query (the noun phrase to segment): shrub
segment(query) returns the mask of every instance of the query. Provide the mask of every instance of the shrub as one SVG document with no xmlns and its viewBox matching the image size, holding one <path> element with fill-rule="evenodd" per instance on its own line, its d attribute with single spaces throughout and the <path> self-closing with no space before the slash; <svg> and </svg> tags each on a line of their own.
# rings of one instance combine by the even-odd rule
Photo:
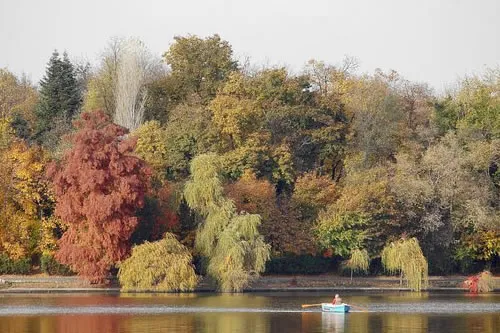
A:
<svg viewBox="0 0 500 333">
<path fill-rule="evenodd" d="M 72 275 L 73 273 L 68 266 L 61 264 L 60 263 L 56 261 L 54 257 L 49 255 L 42 255 L 41 259 L 40 260 L 41 271 L 47 274 L 52 275 Z"/>
<path fill-rule="evenodd" d="M 147 291 L 151 290 L 160 291 L 188 291 L 192 290 L 196 287 L 198 280 L 192 264 L 193 259 L 187 248 L 178 241 L 173 234 L 167 232 L 163 240 L 151 243 L 147 242 L 132 249 L 132 255 L 120 264 L 118 277 L 123 290 L 134 290 Z"/>
<path fill-rule="evenodd" d="M 310 255 L 302 255 L 298 256 L 289 256 L 273 258 L 266 263 L 266 273 L 282 274 L 317 274 L 329 272 L 333 267 L 335 262 L 330 258 L 319 257 Z"/>
<path fill-rule="evenodd" d="M 0 274 L 29 274 L 31 267 L 31 260 L 28 258 L 24 258 L 15 260 L 10 258 L 5 254 L 0 254 Z"/>
</svg>

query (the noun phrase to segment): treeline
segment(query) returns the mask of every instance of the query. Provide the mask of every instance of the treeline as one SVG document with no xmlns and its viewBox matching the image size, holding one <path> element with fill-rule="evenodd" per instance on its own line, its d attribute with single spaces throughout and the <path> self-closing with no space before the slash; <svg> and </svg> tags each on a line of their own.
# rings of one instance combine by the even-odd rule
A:
<svg viewBox="0 0 500 333">
<path fill-rule="evenodd" d="M 355 250 L 367 250 L 373 274 L 381 271 L 380 257 L 384 246 L 401 239 L 417 239 L 433 274 L 466 273 L 498 265 L 500 247 L 500 73 L 498 69 L 461 80 L 454 91 L 437 97 L 427 85 L 408 81 L 395 72 L 358 73 L 356 60 L 348 57 L 336 66 L 311 59 L 299 74 L 280 67 L 263 68 L 236 61 L 230 44 L 215 35 L 203 39 L 196 36 L 177 37 L 159 60 L 137 39 L 114 39 L 107 46 L 98 65 L 72 63 L 66 54 L 53 53 L 39 87 L 5 69 L 0 71 L 0 271 L 16 271 L 16 263 L 26 271 L 26 261 L 51 273 L 74 271 L 94 281 L 101 281 L 118 268 L 128 287 L 138 286 L 146 271 L 151 285 L 167 276 L 188 282 L 178 289 L 188 289 L 197 283 L 193 271 L 211 274 L 224 290 L 240 290 L 255 273 L 267 272 L 318 272 L 334 268 L 330 263 L 349 258 Z M 150 271 L 153 261 L 163 261 L 164 271 Z M 193 269 L 191 254 L 197 263 Z"/>
</svg>

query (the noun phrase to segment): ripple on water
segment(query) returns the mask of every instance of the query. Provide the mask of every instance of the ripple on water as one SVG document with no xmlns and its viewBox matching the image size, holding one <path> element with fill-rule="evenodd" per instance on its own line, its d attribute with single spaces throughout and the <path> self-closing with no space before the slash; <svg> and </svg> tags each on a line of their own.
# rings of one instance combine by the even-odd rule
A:
<svg viewBox="0 0 500 333">
<path fill-rule="evenodd" d="M 9 306 L 0 308 L 0 316 L 25 315 L 48 315 L 71 314 L 157 314 L 180 313 L 287 313 L 310 312 L 321 312 L 319 308 L 313 309 L 289 308 L 238 308 L 208 307 L 176 306 L 91 306 L 69 307 L 47 306 Z M 399 313 L 439 313 L 443 314 L 466 313 L 483 313 L 500 312 L 500 303 L 454 303 L 428 302 L 423 304 L 415 303 L 398 304 L 390 303 L 373 303 L 367 306 L 370 312 Z"/>
</svg>

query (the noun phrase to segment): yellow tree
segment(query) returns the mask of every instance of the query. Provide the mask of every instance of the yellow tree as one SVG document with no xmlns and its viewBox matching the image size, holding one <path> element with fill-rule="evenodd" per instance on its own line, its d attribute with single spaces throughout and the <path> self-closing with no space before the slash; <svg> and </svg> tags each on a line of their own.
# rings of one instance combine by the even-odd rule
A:
<svg viewBox="0 0 500 333">
<path fill-rule="evenodd" d="M 400 283 L 401 285 L 404 278 L 409 288 L 415 291 L 419 291 L 428 286 L 428 266 L 427 261 L 423 254 L 418 241 L 415 237 L 410 239 L 401 239 L 397 241 L 389 243 L 383 250 L 381 255 L 382 263 L 387 270 L 392 273 L 400 272 Z"/>
<path fill-rule="evenodd" d="M 182 291 L 190 291 L 194 289 L 198 281 L 192 262 L 192 256 L 187 248 L 178 241 L 172 233 L 166 233 L 163 239 L 152 243 L 147 242 L 132 249 L 132 255 L 120 264 L 120 268 L 118 276 L 123 290 L 129 290 Z"/>
<path fill-rule="evenodd" d="M 12 140 L 9 148 L 1 151 L 0 156 L 1 161 L 0 165 L 2 177 L 0 179 L 0 195 L 1 203 L 0 210 L 1 214 L 0 221 L 0 247 L 12 258 L 20 258 L 32 255 L 39 250 L 38 245 L 41 234 L 41 219 L 44 211 L 50 208 L 52 201 L 48 185 L 44 178 L 44 168 L 48 158 L 47 154 L 39 147 L 28 147 L 24 142 Z"/>
<path fill-rule="evenodd" d="M 232 200 L 227 199 L 224 195 L 220 177 L 220 168 L 219 157 L 214 154 L 205 154 L 197 157 L 191 162 L 191 178 L 185 185 L 184 195 L 188 205 L 203 217 L 203 221 L 200 225 L 196 238 L 196 246 L 203 256 L 207 257 L 209 261 L 207 269 L 208 273 L 217 280 L 219 287 L 222 291 L 240 291 L 249 284 L 250 279 L 264 270 L 266 262 L 269 258 L 269 245 L 265 244 L 263 237 L 259 233 L 258 228 L 261 222 L 261 217 L 256 214 L 238 213 Z"/>
</svg>

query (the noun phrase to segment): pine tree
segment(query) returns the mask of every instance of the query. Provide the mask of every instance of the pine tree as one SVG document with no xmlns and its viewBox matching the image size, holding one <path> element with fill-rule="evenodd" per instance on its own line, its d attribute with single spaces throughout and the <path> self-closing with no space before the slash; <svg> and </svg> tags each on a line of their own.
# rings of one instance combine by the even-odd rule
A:
<svg viewBox="0 0 500 333">
<path fill-rule="evenodd" d="M 40 101 L 36 111 L 37 119 L 37 125 L 36 138 L 47 146 L 51 146 L 57 143 L 62 134 L 67 131 L 71 126 L 71 121 L 78 112 L 82 100 L 81 94 L 75 74 L 74 68 L 68 57 L 67 53 L 63 54 L 62 60 L 56 49 L 50 58 L 44 78 L 40 81 Z"/>
</svg>

